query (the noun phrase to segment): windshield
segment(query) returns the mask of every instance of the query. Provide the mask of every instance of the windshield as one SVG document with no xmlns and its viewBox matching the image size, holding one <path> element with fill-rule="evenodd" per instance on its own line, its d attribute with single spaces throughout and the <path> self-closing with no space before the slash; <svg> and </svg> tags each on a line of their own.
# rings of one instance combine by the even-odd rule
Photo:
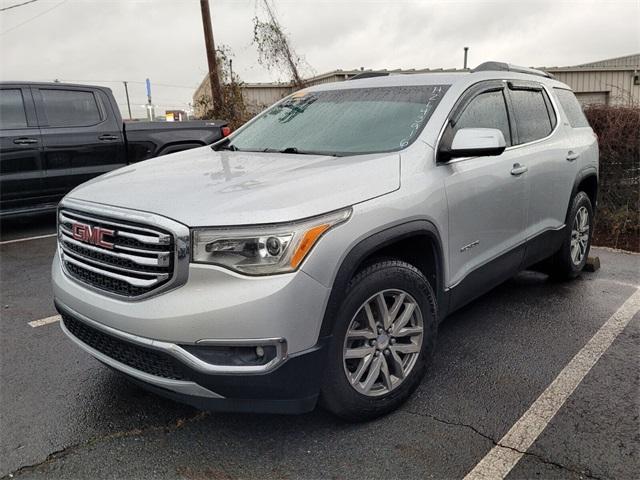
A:
<svg viewBox="0 0 640 480">
<path fill-rule="evenodd" d="M 412 143 L 423 128 L 448 88 L 448 85 L 428 85 L 346 89 L 311 92 L 301 90 L 265 112 L 220 147 L 232 150 L 293 153 L 315 153 L 333 155 L 343 155 L 382 152 L 399 150 Z"/>
</svg>

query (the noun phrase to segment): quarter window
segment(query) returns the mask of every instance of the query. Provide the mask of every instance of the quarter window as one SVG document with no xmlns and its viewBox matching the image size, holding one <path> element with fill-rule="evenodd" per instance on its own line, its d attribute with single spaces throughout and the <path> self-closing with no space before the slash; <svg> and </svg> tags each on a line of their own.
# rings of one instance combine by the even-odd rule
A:
<svg viewBox="0 0 640 480">
<path fill-rule="evenodd" d="M 49 126 L 55 127 L 84 126 L 95 125 L 101 121 L 100 112 L 93 93 L 85 91 L 54 89 L 41 89 L 45 112 L 48 120 Z"/>
<path fill-rule="evenodd" d="M 553 129 L 554 125 L 551 120 L 546 102 L 542 90 L 535 90 L 515 89 L 510 92 L 516 123 L 519 144 L 530 142 L 543 138 L 549 135 Z"/>
<path fill-rule="evenodd" d="M 492 128 L 501 130 L 505 139 L 506 145 L 511 145 L 511 136 L 508 117 L 505 100 L 502 91 L 493 91 L 479 94 L 468 104 L 456 122 L 454 130 L 454 135 L 459 129 L 466 128 Z"/>
<path fill-rule="evenodd" d="M 10 129 L 27 128 L 27 123 L 26 116 L 21 89 L 0 89 L 0 128 L 5 129 Z"/>
<path fill-rule="evenodd" d="M 560 103 L 566 115 L 571 126 L 574 128 L 588 127 L 589 125 L 580 104 L 572 91 L 563 89 L 555 89 L 555 92 Z"/>
</svg>

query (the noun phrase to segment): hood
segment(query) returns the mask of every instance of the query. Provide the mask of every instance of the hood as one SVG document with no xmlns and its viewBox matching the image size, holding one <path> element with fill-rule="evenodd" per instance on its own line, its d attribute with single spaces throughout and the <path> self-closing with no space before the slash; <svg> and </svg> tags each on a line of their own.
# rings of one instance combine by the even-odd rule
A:
<svg viewBox="0 0 640 480">
<path fill-rule="evenodd" d="M 214 151 L 209 147 L 202 147 L 144 161 L 108 173 L 79 186 L 69 194 L 70 198 L 160 214 L 191 226 L 225 226 L 285 222 L 328 212 L 388 193 L 400 187 L 400 158 L 398 153 L 371 154 L 346 157 L 269 153 Z"/>
</svg>

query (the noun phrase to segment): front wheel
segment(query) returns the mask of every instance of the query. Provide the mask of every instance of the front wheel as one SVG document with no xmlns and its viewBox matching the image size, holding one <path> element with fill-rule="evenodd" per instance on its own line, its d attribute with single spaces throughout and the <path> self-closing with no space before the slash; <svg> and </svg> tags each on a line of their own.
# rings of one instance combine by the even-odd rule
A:
<svg viewBox="0 0 640 480">
<path fill-rule="evenodd" d="M 385 260 L 374 264 L 358 273 L 349 284 L 346 296 L 339 310 L 330 347 L 328 364 L 323 381 L 320 404 L 336 415 L 350 421 L 364 421 L 383 415 L 393 410 L 406 400 L 420 383 L 434 348 L 437 325 L 435 296 L 425 276 L 414 266 L 401 261 Z"/>
<path fill-rule="evenodd" d="M 590 248 L 593 229 L 593 208 L 590 200 L 587 194 L 581 191 L 577 193 L 573 200 L 571 209 L 568 218 L 566 235 L 561 248 L 552 259 L 551 275 L 556 278 L 565 280 L 575 278 L 583 269 L 587 261 Z"/>
</svg>

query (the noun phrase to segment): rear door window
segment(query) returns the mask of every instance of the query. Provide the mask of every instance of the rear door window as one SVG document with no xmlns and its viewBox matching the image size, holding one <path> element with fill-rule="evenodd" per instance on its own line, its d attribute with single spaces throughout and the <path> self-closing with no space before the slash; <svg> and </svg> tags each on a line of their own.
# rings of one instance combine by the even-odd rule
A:
<svg viewBox="0 0 640 480">
<path fill-rule="evenodd" d="M 101 121 L 100 111 L 95 97 L 93 93 L 88 91 L 55 89 L 40 89 L 43 101 L 44 109 L 48 122 L 49 126 L 54 127 L 86 126 L 95 125 Z"/>
<path fill-rule="evenodd" d="M 26 114 L 21 89 L 0 89 L 0 129 L 12 129 L 27 128 L 27 123 Z"/>
<path fill-rule="evenodd" d="M 492 128 L 501 130 L 504 136 L 505 140 L 507 146 L 511 145 L 511 135 L 508 116 L 503 92 L 501 90 L 482 93 L 471 100 L 457 120 L 454 129 L 454 135 L 459 129 L 466 128 Z"/>
<path fill-rule="evenodd" d="M 510 93 L 516 124 L 518 136 L 518 144 L 526 143 L 541 139 L 549 135 L 553 130 L 555 123 L 555 114 L 553 114 L 553 123 L 548 108 L 552 106 L 546 102 L 543 90 L 523 89 L 512 89 Z"/>
<path fill-rule="evenodd" d="M 557 97 L 567 117 L 571 127 L 575 128 L 588 127 L 589 125 L 581 106 L 573 92 L 569 90 L 556 88 L 555 91 Z"/>
</svg>

